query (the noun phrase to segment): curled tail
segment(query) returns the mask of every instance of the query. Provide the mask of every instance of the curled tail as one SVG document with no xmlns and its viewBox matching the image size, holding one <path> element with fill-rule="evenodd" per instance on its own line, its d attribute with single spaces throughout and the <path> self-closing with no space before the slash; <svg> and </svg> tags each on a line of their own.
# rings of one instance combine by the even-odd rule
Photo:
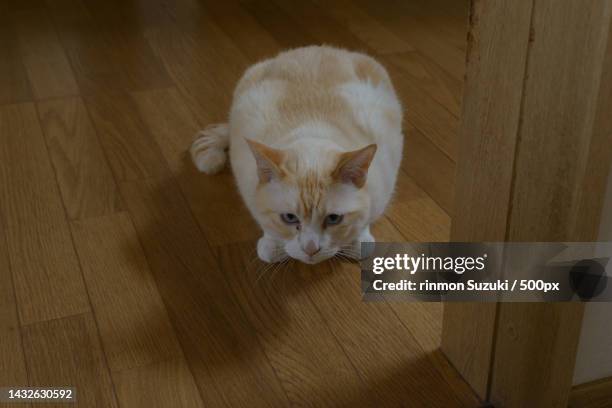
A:
<svg viewBox="0 0 612 408">
<path fill-rule="evenodd" d="M 190 150 L 192 160 L 198 170 L 207 174 L 214 174 L 222 170 L 227 159 L 227 155 L 226 150 L 229 146 L 229 129 L 227 123 L 209 125 L 196 135 L 196 139 L 192 144 Z"/>
</svg>

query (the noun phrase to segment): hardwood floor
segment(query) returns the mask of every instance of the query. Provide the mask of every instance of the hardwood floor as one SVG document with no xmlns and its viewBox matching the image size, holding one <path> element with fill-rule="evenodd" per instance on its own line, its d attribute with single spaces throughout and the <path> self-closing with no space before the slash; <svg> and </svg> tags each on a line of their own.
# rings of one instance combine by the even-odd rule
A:
<svg viewBox="0 0 612 408">
<path fill-rule="evenodd" d="M 361 303 L 358 267 L 353 264 L 292 265 L 282 270 L 265 270 L 253 251 L 259 231 L 241 202 L 228 169 L 211 178 L 195 171 L 185 153 L 198 129 L 226 118 L 233 87 L 246 67 L 285 48 L 320 42 L 369 52 L 387 66 L 405 107 L 406 150 L 394 203 L 372 230 L 379 241 L 448 240 L 453 194 L 457 126 L 460 110 L 465 48 L 466 1 L 328 0 L 27 0 L 0 3 L 0 386 L 77 386 L 77 407 L 185 407 L 335 406 L 476 407 L 480 403 L 439 351 L 441 304 Z"/>
</svg>

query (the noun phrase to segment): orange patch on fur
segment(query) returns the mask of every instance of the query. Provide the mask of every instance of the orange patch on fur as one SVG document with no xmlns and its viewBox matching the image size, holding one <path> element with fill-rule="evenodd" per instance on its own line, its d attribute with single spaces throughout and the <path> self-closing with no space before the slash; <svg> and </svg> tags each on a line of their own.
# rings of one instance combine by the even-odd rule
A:
<svg viewBox="0 0 612 408">
<path fill-rule="evenodd" d="M 378 85 L 383 82 L 388 83 L 388 78 L 385 72 L 378 63 L 373 60 L 369 58 L 364 57 L 360 57 L 355 63 L 355 73 L 359 79 L 363 81 L 370 82 L 374 85 Z"/>
</svg>

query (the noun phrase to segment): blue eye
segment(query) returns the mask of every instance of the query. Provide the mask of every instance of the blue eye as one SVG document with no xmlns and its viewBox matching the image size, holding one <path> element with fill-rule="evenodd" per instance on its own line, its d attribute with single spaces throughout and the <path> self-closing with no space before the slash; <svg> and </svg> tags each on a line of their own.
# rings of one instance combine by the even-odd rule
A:
<svg viewBox="0 0 612 408">
<path fill-rule="evenodd" d="M 295 224 L 299 224 L 299 219 L 295 214 L 289 213 L 283 213 L 279 216 L 281 216 L 282 221 L 286 223 L 287 224 L 293 225 Z"/>
<path fill-rule="evenodd" d="M 337 214 L 332 214 L 334 213 L 327 215 L 325 219 L 325 224 L 328 225 L 336 225 L 342 222 L 343 218 L 343 215 Z"/>
</svg>

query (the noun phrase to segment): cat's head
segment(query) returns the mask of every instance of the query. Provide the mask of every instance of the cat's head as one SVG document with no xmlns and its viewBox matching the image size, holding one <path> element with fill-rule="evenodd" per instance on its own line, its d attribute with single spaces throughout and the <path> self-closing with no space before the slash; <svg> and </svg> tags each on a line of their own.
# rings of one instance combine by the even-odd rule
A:
<svg viewBox="0 0 612 408">
<path fill-rule="evenodd" d="M 372 144 L 355 151 L 341 152 L 324 149 L 316 153 L 301 154 L 296 150 L 278 150 L 254 141 L 248 141 L 256 161 L 259 181 L 255 196 L 255 205 L 260 215 L 260 223 L 267 234 L 284 243 L 284 250 L 291 257 L 306 263 L 314 264 L 332 257 L 340 251 L 348 252 L 355 251 L 351 244 L 356 241 L 368 222 L 370 207 L 370 198 L 365 187 L 368 169 L 376 151 L 376 145 Z"/>
</svg>

